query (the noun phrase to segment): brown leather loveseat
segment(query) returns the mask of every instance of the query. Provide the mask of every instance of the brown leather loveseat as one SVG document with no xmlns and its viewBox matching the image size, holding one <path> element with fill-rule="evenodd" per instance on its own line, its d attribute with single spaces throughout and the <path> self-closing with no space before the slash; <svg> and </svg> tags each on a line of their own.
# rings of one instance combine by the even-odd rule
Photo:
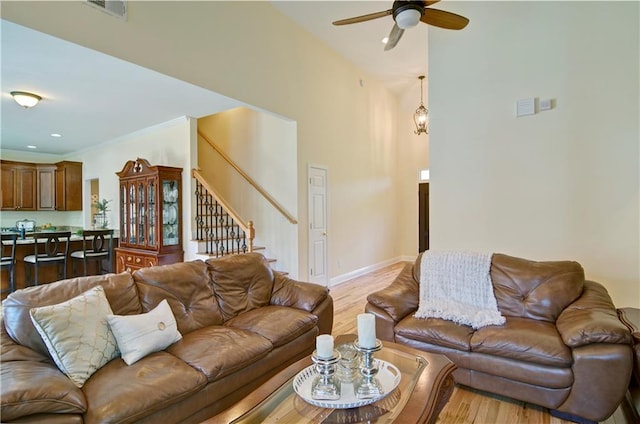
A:
<svg viewBox="0 0 640 424">
<path fill-rule="evenodd" d="M 227 408 L 285 367 L 311 353 L 315 347 L 315 338 L 320 333 L 330 333 L 333 321 L 333 302 L 325 287 L 296 281 L 271 270 L 266 260 L 259 253 L 241 255 L 141 269 L 132 274 L 126 273 L 70 279 L 14 292 L 3 303 L 0 397 L 2 421 L 62 423 L 178 423 L 195 423 L 210 417 Z M 169 304 L 182 339 L 163 350 L 148 355 L 128 366 L 119 356 L 100 368 L 79 388 L 56 367 L 30 319 L 29 309 L 37 306 L 58 304 L 101 284 L 114 315 L 139 315 L 151 310 L 165 298 Z"/>
<path fill-rule="evenodd" d="M 631 334 L 617 317 L 615 308 L 605 288 L 600 283 L 585 281 L 583 268 L 573 261 L 536 262 L 495 253 L 491 259 L 490 275 L 499 311 L 507 319 L 504 325 L 482 327 L 478 329 L 437 318 L 418 319 L 413 316 L 419 305 L 421 257 L 404 268 L 389 287 L 369 295 L 365 310 L 376 315 L 376 330 L 379 338 L 410 346 L 425 351 L 444 354 L 458 366 L 453 375 L 457 383 L 549 408 L 554 415 L 576 421 L 601 421 L 610 416 L 624 398 L 632 371 Z"/>
</svg>

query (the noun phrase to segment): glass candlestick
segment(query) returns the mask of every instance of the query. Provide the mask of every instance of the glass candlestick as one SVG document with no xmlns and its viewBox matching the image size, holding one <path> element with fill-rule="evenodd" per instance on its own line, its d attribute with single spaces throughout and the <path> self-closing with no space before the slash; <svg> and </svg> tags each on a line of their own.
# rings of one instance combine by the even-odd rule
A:
<svg viewBox="0 0 640 424">
<path fill-rule="evenodd" d="M 354 346 L 362 355 L 360 367 L 361 378 L 356 385 L 356 397 L 359 399 L 369 399 L 378 397 L 383 395 L 384 391 L 379 381 L 376 376 L 379 370 L 376 362 L 373 357 L 374 352 L 381 350 L 382 344 L 380 340 L 376 339 L 374 347 L 360 347 L 357 338 L 354 342 Z"/>
<path fill-rule="evenodd" d="M 355 348 L 352 343 L 346 343 L 338 346 L 337 349 L 341 357 L 336 367 L 336 376 L 341 383 L 351 383 L 355 382 L 359 374 L 359 366 L 360 360 L 359 353 Z"/>
<path fill-rule="evenodd" d="M 312 384 L 311 397 L 315 400 L 336 400 L 340 399 L 340 387 L 336 382 L 334 376 L 336 369 L 336 365 L 340 359 L 340 353 L 333 349 L 333 356 L 328 358 L 319 357 L 316 349 L 311 356 L 312 360 L 316 365 L 316 369 L 318 373 Z"/>
</svg>

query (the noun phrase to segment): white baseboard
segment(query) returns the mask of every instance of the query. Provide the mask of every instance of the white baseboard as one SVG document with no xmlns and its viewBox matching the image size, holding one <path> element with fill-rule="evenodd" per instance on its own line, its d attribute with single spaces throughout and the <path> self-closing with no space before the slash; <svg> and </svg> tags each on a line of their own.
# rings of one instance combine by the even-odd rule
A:
<svg viewBox="0 0 640 424">
<path fill-rule="evenodd" d="M 368 266 L 343 274 L 337 276 L 330 279 L 329 283 L 329 287 L 335 287 L 335 286 L 350 280 L 364 275 L 371 272 L 376 271 L 390 265 L 394 264 L 398 262 L 414 262 L 417 256 L 399 256 L 395 258 L 389 259 L 379 263 Z"/>
</svg>

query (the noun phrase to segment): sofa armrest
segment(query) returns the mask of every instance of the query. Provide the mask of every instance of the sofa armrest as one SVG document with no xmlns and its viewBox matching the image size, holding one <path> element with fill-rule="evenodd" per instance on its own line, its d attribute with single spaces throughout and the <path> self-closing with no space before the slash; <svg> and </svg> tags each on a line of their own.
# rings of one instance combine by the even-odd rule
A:
<svg viewBox="0 0 640 424">
<path fill-rule="evenodd" d="M 4 422 L 36 414 L 54 413 L 59 414 L 81 414 L 87 411 L 87 404 L 83 392 L 66 376 L 51 363 L 28 361 L 4 361 L 0 370 L 0 414 Z"/>
<path fill-rule="evenodd" d="M 570 347 L 574 348 L 594 343 L 625 344 L 631 345 L 632 340 L 630 331 L 618 318 L 616 310 L 606 290 L 601 284 L 591 281 L 585 281 L 582 295 L 565 309 L 559 316 L 556 322 L 557 328 L 565 344 Z"/>
<path fill-rule="evenodd" d="M 311 312 L 326 299 L 330 296 L 327 288 L 316 284 L 306 282 L 302 282 L 291 279 L 279 272 L 274 272 L 274 284 L 270 304 L 272 305 L 292 307 Z"/>
<path fill-rule="evenodd" d="M 419 303 L 419 283 L 415 280 L 413 270 L 413 264 L 407 264 L 399 274 L 389 286 L 379 291 L 372 293 L 367 296 L 367 300 L 369 304 L 385 312 L 396 322 L 398 322 L 411 313 L 417 310 Z"/>
</svg>

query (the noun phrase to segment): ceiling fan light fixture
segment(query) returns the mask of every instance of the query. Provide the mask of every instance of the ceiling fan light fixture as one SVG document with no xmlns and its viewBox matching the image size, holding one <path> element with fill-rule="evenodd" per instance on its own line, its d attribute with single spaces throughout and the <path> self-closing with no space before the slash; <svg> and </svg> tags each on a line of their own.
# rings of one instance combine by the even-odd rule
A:
<svg viewBox="0 0 640 424">
<path fill-rule="evenodd" d="M 395 15 L 395 21 L 399 28 L 404 30 L 417 26 L 423 13 L 419 10 L 414 8 L 407 8 L 400 11 Z"/>
<path fill-rule="evenodd" d="M 30 108 L 38 104 L 38 102 L 42 99 L 41 96 L 32 93 L 20 91 L 12 91 L 10 93 L 16 102 L 21 106 L 25 108 Z"/>
</svg>

